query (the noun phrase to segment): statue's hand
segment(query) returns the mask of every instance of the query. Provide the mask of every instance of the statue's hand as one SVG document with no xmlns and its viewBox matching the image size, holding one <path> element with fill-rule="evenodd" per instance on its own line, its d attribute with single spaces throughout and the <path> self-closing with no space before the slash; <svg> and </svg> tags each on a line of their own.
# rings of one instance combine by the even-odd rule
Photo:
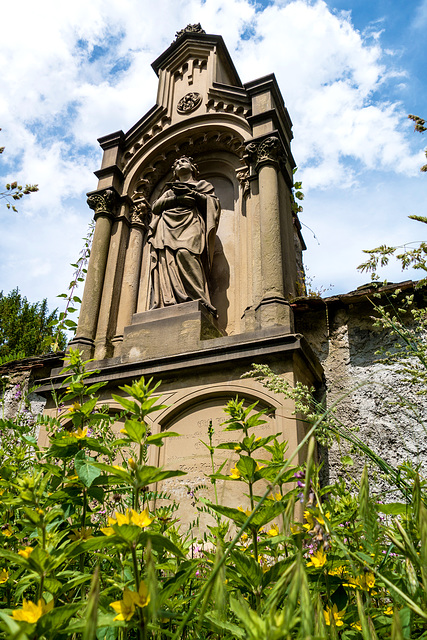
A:
<svg viewBox="0 0 427 640">
<path fill-rule="evenodd" d="M 177 196 L 176 200 L 179 206 L 188 207 L 190 208 L 195 206 L 196 202 L 195 197 L 189 193 L 189 194 Z"/>
</svg>

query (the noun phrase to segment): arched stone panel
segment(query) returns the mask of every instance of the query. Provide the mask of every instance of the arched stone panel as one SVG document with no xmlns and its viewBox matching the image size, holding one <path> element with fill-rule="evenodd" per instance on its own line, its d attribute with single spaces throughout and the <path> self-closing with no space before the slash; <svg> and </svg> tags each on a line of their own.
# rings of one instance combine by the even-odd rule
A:
<svg viewBox="0 0 427 640">
<path fill-rule="evenodd" d="M 191 394 L 160 417 L 159 424 L 161 431 L 170 430 L 180 434 L 180 438 L 166 438 L 159 452 L 159 465 L 171 469 L 178 469 L 186 472 L 186 476 L 171 479 L 162 483 L 162 489 L 168 492 L 179 506 L 177 516 L 185 522 L 191 522 L 199 515 L 194 505 L 194 493 L 215 503 L 215 490 L 208 476 L 212 473 L 212 464 L 209 452 L 204 443 L 209 444 L 208 428 L 211 421 L 214 430 L 213 439 L 214 447 L 223 442 L 240 440 L 243 432 L 235 431 L 224 431 L 224 422 L 228 416 L 224 412 L 224 407 L 233 395 L 230 384 L 229 389 L 219 388 L 203 393 Z M 276 415 L 279 405 L 276 398 L 271 398 L 266 394 L 262 393 L 255 396 L 253 389 L 237 386 L 240 401 L 245 400 L 245 407 L 258 401 L 257 410 L 266 409 L 269 413 L 265 424 L 256 428 L 256 434 L 262 436 L 283 432 L 284 424 L 280 412 Z M 240 482 L 218 480 L 216 485 L 219 504 L 249 507 L 249 501 L 245 495 L 245 485 Z M 216 450 L 214 454 L 214 466 L 216 471 L 225 462 L 222 473 L 229 476 L 238 459 L 237 454 L 229 450 Z M 215 524 L 208 514 L 200 514 L 200 528 L 205 531 L 207 525 Z M 263 458 L 266 452 L 260 452 L 259 457 Z M 204 488 L 197 491 L 203 484 Z"/>
</svg>

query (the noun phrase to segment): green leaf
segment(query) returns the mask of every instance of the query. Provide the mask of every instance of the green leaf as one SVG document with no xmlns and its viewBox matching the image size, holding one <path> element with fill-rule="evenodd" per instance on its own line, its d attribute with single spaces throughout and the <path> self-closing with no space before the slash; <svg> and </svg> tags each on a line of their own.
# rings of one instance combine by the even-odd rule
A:
<svg viewBox="0 0 427 640">
<path fill-rule="evenodd" d="M 93 398 L 89 400 L 81 407 L 81 411 L 86 415 L 89 415 L 93 410 L 95 407 L 98 400 L 97 398 Z"/>
<path fill-rule="evenodd" d="M 16 622 L 12 617 L 8 615 L 4 612 L 0 610 L 0 617 L 5 623 L 9 633 L 8 637 L 12 640 L 29 640 L 27 634 L 21 629 L 21 625 Z"/>
<path fill-rule="evenodd" d="M 249 554 L 245 554 L 235 549 L 232 554 L 236 571 L 245 579 L 245 583 L 248 590 L 254 593 L 256 592 L 262 581 L 263 573 L 259 564 Z"/>
<path fill-rule="evenodd" d="M 83 607 L 80 603 L 78 604 L 69 604 L 54 608 L 39 619 L 37 623 L 37 637 L 45 636 L 50 637 L 54 637 L 58 632 L 66 629 L 69 621 L 73 615 Z"/>
<path fill-rule="evenodd" d="M 135 402 L 122 397 L 115 394 L 112 394 L 112 398 L 122 406 L 128 411 L 135 414 L 137 406 Z"/>
<path fill-rule="evenodd" d="M 97 467 L 92 464 L 95 461 L 91 458 L 86 456 L 85 451 L 80 451 L 75 457 L 74 463 L 76 472 L 78 476 L 81 481 L 86 487 L 90 487 L 96 478 L 97 478 L 101 475 L 101 471 Z"/>
<path fill-rule="evenodd" d="M 155 434 L 148 436 L 146 440 L 147 444 L 153 444 L 157 446 L 163 446 L 163 441 L 162 443 L 163 438 L 172 437 L 179 437 L 180 435 L 179 433 L 166 431 L 156 434 Z"/>
<path fill-rule="evenodd" d="M 139 542 L 145 546 L 150 539 L 152 547 L 156 552 L 160 552 L 165 550 L 170 552 L 179 557 L 184 557 L 183 552 L 168 538 L 161 534 L 153 533 L 149 531 L 144 531 L 141 535 Z"/>
<path fill-rule="evenodd" d="M 245 631 L 234 623 L 223 620 L 216 612 L 207 612 L 204 617 L 207 619 L 214 628 L 214 630 L 222 634 L 222 632 L 226 632 L 225 636 L 232 638 L 246 638 L 248 637 Z"/>
<path fill-rule="evenodd" d="M 164 470 L 161 468 L 146 465 L 137 471 L 137 478 L 139 482 L 142 486 L 148 485 L 152 483 L 160 482 L 162 480 L 174 477 L 186 475 L 186 472 L 178 470 Z"/>
<path fill-rule="evenodd" d="M 146 425 L 142 422 L 138 420 L 134 419 L 129 419 L 125 421 L 124 428 L 129 439 L 134 442 L 138 444 L 141 442 L 146 433 Z"/>
<path fill-rule="evenodd" d="M 239 461 L 236 463 L 236 467 L 244 478 L 249 481 L 253 481 L 253 477 L 257 467 L 256 462 L 250 457 L 245 455 L 240 457 Z"/>
<path fill-rule="evenodd" d="M 385 504 L 377 503 L 375 504 L 376 510 L 382 513 L 389 515 L 402 515 L 406 514 L 408 509 L 408 505 L 403 503 L 398 503 L 389 503 Z"/>
</svg>

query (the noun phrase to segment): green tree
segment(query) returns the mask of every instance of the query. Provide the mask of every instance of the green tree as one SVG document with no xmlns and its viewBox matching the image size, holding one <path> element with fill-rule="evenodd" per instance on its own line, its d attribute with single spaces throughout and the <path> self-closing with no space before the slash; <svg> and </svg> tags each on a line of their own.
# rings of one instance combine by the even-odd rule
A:
<svg viewBox="0 0 427 640">
<path fill-rule="evenodd" d="M 20 289 L 16 288 L 7 295 L 0 291 L 0 357 L 2 361 L 37 355 L 51 351 L 51 346 L 54 340 L 58 340 L 59 347 L 64 348 L 66 344 L 66 335 L 62 332 L 58 335 L 55 326 L 57 319 L 57 310 L 49 313 L 46 299 L 36 303 L 31 303 L 19 293 Z"/>
</svg>

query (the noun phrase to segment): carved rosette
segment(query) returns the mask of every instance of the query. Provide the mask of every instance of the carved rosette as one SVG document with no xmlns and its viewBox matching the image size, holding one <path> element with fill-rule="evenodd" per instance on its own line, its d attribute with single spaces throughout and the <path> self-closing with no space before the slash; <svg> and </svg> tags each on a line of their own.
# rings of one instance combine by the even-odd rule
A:
<svg viewBox="0 0 427 640">
<path fill-rule="evenodd" d="M 285 165 L 287 157 L 286 153 L 280 140 L 277 136 L 271 136 L 259 142 L 249 142 L 246 146 L 245 160 L 249 166 L 253 165 L 256 172 L 262 164 L 273 164 L 281 167 Z"/>
<path fill-rule="evenodd" d="M 188 114 L 196 110 L 200 105 L 202 101 L 202 97 L 199 93 L 195 92 L 190 92 L 183 96 L 179 101 L 177 105 L 177 112 L 184 115 Z"/>
<path fill-rule="evenodd" d="M 195 23 L 197 24 L 188 24 L 185 28 L 181 30 L 176 32 L 174 42 L 176 42 L 180 37 L 186 33 L 195 33 L 206 34 L 206 31 L 202 28 L 200 23 Z"/>
<path fill-rule="evenodd" d="M 109 189 L 105 191 L 95 194 L 90 195 L 87 200 L 88 206 L 94 211 L 94 215 L 95 219 L 100 215 L 115 216 L 116 210 L 116 195 L 114 191 Z"/>
</svg>

